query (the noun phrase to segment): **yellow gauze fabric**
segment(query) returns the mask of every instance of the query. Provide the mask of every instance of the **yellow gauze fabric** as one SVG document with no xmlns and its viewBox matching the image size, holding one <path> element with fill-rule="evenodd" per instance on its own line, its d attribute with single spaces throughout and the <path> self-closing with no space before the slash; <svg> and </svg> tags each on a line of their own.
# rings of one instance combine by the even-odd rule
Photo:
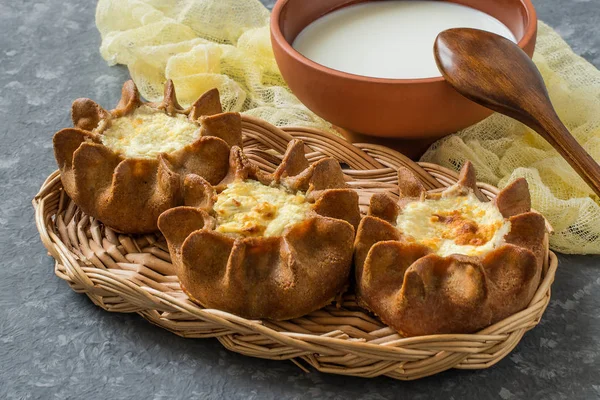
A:
<svg viewBox="0 0 600 400">
<path fill-rule="evenodd" d="M 332 131 L 331 125 L 311 112 L 291 94 L 280 74 L 273 55 L 268 28 L 269 12 L 258 0 L 99 0 L 96 12 L 96 25 L 102 36 L 101 55 L 111 64 L 125 64 L 144 98 L 153 101 L 162 100 L 164 83 L 168 78 L 173 80 L 181 104 L 186 107 L 208 89 L 218 87 L 225 111 L 242 112 L 264 119 L 278 126 L 301 125 Z"/>
<path fill-rule="evenodd" d="M 300 125 L 313 127 L 333 132 L 332 126 L 311 112 L 291 94 L 279 72 L 271 49 L 268 24 L 269 13 L 258 0 L 99 0 L 96 13 L 96 23 L 102 37 L 101 54 L 111 64 L 126 64 L 143 97 L 152 101 L 161 100 L 165 79 L 173 79 L 181 105 L 188 105 L 206 90 L 217 87 L 220 91 L 225 111 L 236 111 L 262 118 L 278 126 Z M 434 162 L 458 170 L 465 160 L 471 160 L 476 166 L 480 180 L 502 187 L 517 177 L 525 177 L 529 182 L 535 208 L 548 218 L 556 232 L 551 239 L 551 245 L 556 250 L 568 253 L 600 253 L 600 212 L 599 199 L 545 141 L 519 123 L 497 114 L 480 123 L 434 144 L 423 157 L 424 161 Z M 600 71 L 573 53 L 566 43 L 548 26 L 541 22 L 535 60 L 546 81 L 553 101 L 561 117 L 577 138 L 596 159 L 600 160 Z"/>
</svg>

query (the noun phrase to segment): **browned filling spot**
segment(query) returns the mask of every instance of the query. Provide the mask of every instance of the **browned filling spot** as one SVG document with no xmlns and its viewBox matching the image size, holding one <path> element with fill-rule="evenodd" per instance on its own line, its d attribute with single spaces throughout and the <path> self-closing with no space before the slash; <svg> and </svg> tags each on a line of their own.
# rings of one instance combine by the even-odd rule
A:
<svg viewBox="0 0 600 400">
<path fill-rule="evenodd" d="M 241 231 L 245 235 L 249 236 L 253 236 L 255 235 L 259 236 L 263 235 L 265 230 L 266 230 L 266 226 L 258 224 L 245 224 Z"/>
<path fill-rule="evenodd" d="M 431 218 L 431 222 L 436 223 L 440 223 L 446 225 L 448 229 L 443 232 L 442 238 L 452 240 L 459 245 L 465 245 L 480 246 L 486 243 L 492 239 L 495 233 L 500 226 L 501 222 L 488 225 L 479 225 L 477 222 L 463 216 L 459 210 L 453 210 L 434 214 Z"/>
<path fill-rule="evenodd" d="M 269 203 L 265 202 L 262 203 L 257 205 L 254 209 L 257 213 L 261 215 L 264 219 L 268 219 L 270 220 L 274 218 L 276 213 L 276 207 L 273 205 Z"/>
<path fill-rule="evenodd" d="M 268 223 L 265 221 L 269 221 L 275 218 L 277 210 L 275 206 L 267 202 L 264 202 L 257 205 L 253 208 L 253 211 L 260 215 L 261 222 L 257 223 L 253 217 L 247 214 L 243 219 L 244 225 L 241 231 L 246 236 L 262 236 L 266 230 Z M 241 204 L 235 199 L 232 201 L 238 206 Z"/>
</svg>

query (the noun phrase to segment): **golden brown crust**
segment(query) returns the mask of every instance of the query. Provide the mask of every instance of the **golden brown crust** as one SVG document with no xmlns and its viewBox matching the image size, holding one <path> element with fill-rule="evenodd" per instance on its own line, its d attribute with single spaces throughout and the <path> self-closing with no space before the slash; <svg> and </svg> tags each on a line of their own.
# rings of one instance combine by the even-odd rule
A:
<svg viewBox="0 0 600 400">
<path fill-rule="evenodd" d="M 320 215 L 331 218 L 344 220 L 348 222 L 356 229 L 360 221 L 360 215 L 354 212 L 359 206 L 359 198 L 356 192 L 350 189 L 342 188 L 344 189 L 329 189 L 321 192 L 314 205 L 314 210 Z"/>
<path fill-rule="evenodd" d="M 171 116 L 175 116 L 182 108 L 177 101 L 175 88 L 173 82 L 169 79 L 165 84 L 163 100 L 157 109 L 165 110 L 166 113 Z"/>
<path fill-rule="evenodd" d="M 72 120 L 74 127 L 78 128 L 85 131 L 91 131 L 97 127 L 101 120 L 110 118 L 110 114 L 96 103 L 89 99 L 85 98 L 75 99 L 72 105 Z"/>
<path fill-rule="evenodd" d="M 181 255 L 181 264 L 176 265 L 177 273 L 181 284 L 194 294 L 194 298 L 200 300 L 202 305 L 209 306 L 204 300 L 203 292 L 196 289 L 197 285 L 202 286 L 209 282 L 219 282 L 225 276 L 227 269 L 223 267 L 228 265 L 229 258 L 235 243 L 234 239 L 221 234 L 216 233 L 210 230 L 203 229 L 194 231 L 187 237 L 178 251 Z M 168 215 L 166 220 L 165 225 L 170 227 L 171 221 Z M 172 240 L 166 236 L 169 232 L 165 230 L 164 234 L 170 244 Z M 214 294 L 217 299 L 223 299 L 215 293 Z M 202 265 L 197 262 L 201 259 Z"/>
<path fill-rule="evenodd" d="M 255 179 L 263 183 L 268 184 L 268 177 L 264 174 L 253 164 L 252 164 L 244 154 L 241 148 L 234 146 L 230 151 L 228 163 L 228 169 L 226 175 L 220 183 L 215 187 L 218 191 L 222 190 L 228 184 L 237 180 L 250 179 Z"/>
<path fill-rule="evenodd" d="M 93 134 L 76 128 L 68 128 L 58 131 L 53 138 L 53 144 L 56 158 L 60 169 L 70 169 L 72 165 L 74 153 L 83 142 L 96 142 Z"/>
<path fill-rule="evenodd" d="M 406 272 L 404 281 L 397 299 L 396 314 L 389 323 L 407 336 L 418 336 L 432 334 L 438 334 L 472 332 L 491 323 L 492 319 L 491 311 L 484 306 L 488 293 L 488 289 L 485 274 L 479 260 L 469 257 L 456 255 L 448 257 L 441 257 L 431 254 L 417 260 Z"/>
<path fill-rule="evenodd" d="M 414 243 L 404 243 L 399 241 L 392 240 L 377 242 L 370 248 L 361 273 L 360 297 L 366 297 L 377 298 L 383 300 L 376 304 L 386 307 L 394 305 L 384 301 L 386 298 L 397 294 L 402 285 L 406 271 L 413 263 L 431 252 L 430 248 Z M 373 311 L 379 314 L 386 314 L 390 311 L 379 311 L 375 303 Z"/>
<path fill-rule="evenodd" d="M 358 228 L 354 248 L 354 254 L 356 273 L 356 282 L 361 282 L 363 267 L 368 254 L 372 246 L 378 242 L 394 240 L 399 241 L 401 237 L 400 232 L 388 222 L 378 218 L 370 216 L 366 216 L 361 221 Z M 356 290 L 360 290 L 359 286 Z"/>
<path fill-rule="evenodd" d="M 88 201 L 83 200 L 91 199 L 99 193 L 102 199 L 106 201 L 110 194 L 107 190 L 110 186 L 113 180 L 113 172 L 124 159 L 100 144 L 87 142 L 81 144 L 73 155 L 72 163 L 73 167 L 71 171 L 74 178 L 72 182 L 63 180 L 63 184 L 66 191 L 77 204 L 87 213 L 89 212 L 78 201 L 88 206 Z M 89 169 L 79 167 L 83 165 L 91 165 Z"/>
<path fill-rule="evenodd" d="M 530 250 L 510 244 L 506 244 L 493 253 L 488 254 L 483 260 L 484 269 L 491 289 L 488 301 L 493 314 L 499 321 L 525 308 L 533 296 L 538 286 L 541 272 L 534 254 Z"/>
<path fill-rule="evenodd" d="M 191 187 L 198 177 L 216 185 L 226 174 L 231 145 L 241 145 L 241 117 L 236 113 L 219 114 L 200 118 L 202 112 L 213 113 L 218 110 L 218 92 L 212 91 L 199 99 L 191 109 L 185 110 L 180 107 L 177 101 L 174 87 L 171 81 L 166 82 L 164 100 L 159 103 L 143 103 L 134 82 L 128 80 L 123 86 L 121 99 L 115 109 L 108 112 L 90 99 L 78 99 L 73 103 L 72 116 L 75 128 L 63 129 L 55 134 L 53 140 L 55 155 L 61 174 L 61 179 L 66 192 L 83 211 L 117 231 L 127 233 L 146 233 L 156 231 L 158 216 L 167 209 L 185 204 L 194 205 L 199 204 L 198 190 Z M 201 137 L 179 150 L 148 159 L 126 158 L 103 145 L 101 139 L 102 132 L 110 125 L 111 120 L 131 113 L 143 104 L 170 115 L 181 114 L 188 115 L 189 120 L 199 125 Z M 194 119 L 189 115 L 194 110 Z"/>
<path fill-rule="evenodd" d="M 238 113 L 224 113 L 210 116 L 204 116 L 200 118 L 201 126 L 201 136 L 206 138 L 206 136 L 219 138 L 221 139 L 230 146 L 242 146 L 242 139 L 241 134 L 242 126 L 241 119 Z"/>
<path fill-rule="evenodd" d="M 470 161 L 466 161 L 461 170 L 459 176 L 457 183 L 453 188 L 463 188 L 472 190 L 476 196 L 480 201 L 488 202 L 489 200 L 479 189 L 477 185 L 477 181 L 475 169 Z"/>
<path fill-rule="evenodd" d="M 509 218 L 511 225 L 511 231 L 506 237 L 506 242 L 529 250 L 533 252 L 539 265 L 543 265 L 545 254 L 544 238 L 546 233 L 545 220 L 543 216 L 538 213 L 529 211 L 525 213 L 513 216 Z"/>
<path fill-rule="evenodd" d="M 310 178 L 309 178 L 307 191 L 311 191 L 315 192 L 330 189 L 346 187 L 344 175 L 337 161 L 330 158 L 326 158 L 315 163 L 306 170 L 310 172 Z"/>
<path fill-rule="evenodd" d="M 191 119 L 196 120 L 202 116 L 206 116 L 224 113 L 221 105 L 219 93 L 217 89 L 212 89 L 205 93 L 193 103 L 189 114 Z"/>
<path fill-rule="evenodd" d="M 405 167 L 399 167 L 398 172 L 398 184 L 399 194 L 400 198 L 406 198 L 410 199 L 414 198 L 418 198 L 427 191 L 422 182 L 418 178 L 411 170 Z"/>
<path fill-rule="evenodd" d="M 396 208 L 391 204 L 392 198 L 382 195 L 373 196 L 368 216 L 360 222 L 355 243 L 356 290 L 359 303 L 377 314 L 385 323 L 407 336 L 449 333 L 471 333 L 503 319 L 525 308 L 531 300 L 540 282 L 544 255 L 545 220 L 541 215 L 530 211 L 530 199 L 526 181 L 518 180 L 500 192 L 495 203 L 503 215 L 511 224 L 511 232 L 505 236 L 503 245 L 482 256 L 472 257 L 457 255 L 442 257 L 431 253 L 429 248 L 412 242 L 395 227 L 397 215 L 404 203 L 426 198 L 435 199 L 466 194 L 476 188 L 475 172 L 468 161 L 461 172 L 458 183 L 441 193 L 425 195 L 415 176 L 408 176 L 408 170 L 399 171 L 399 177 L 406 182 L 399 182 L 401 197 Z"/>
<path fill-rule="evenodd" d="M 194 207 L 208 211 L 212 208 L 216 200 L 216 192 L 209 182 L 198 175 L 192 174 L 188 174 L 185 179 L 183 185 L 185 205 Z"/>
<path fill-rule="evenodd" d="M 503 189 L 494 200 L 496 205 L 501 213 L 506 218 L 531 211 L 531 198 L 528 187 L 527 181 L 523 178 L 518 178 Z"/>
<path fill-rule="evenodd" d="M 115 109 L 110 112 L 113 117 L 120 117 L 131 113 L 142 104 L 140 97 L 139 92 L 135 84 L 132 80 L 129 80 L 124 83 L 121 94 L 121 98 Z M 170 80 L 166 83 L 169 85 L 171 81 Z"/>
<path fill-rule="evenodd" d="M 368 215 L 376 217 L 384 220 L 391 223 L 395 223 L 399 213 L 400 209 L 397 202 L 389 195 L 385 193 L 377 193 L 371 197 L 369 206 Z"/>
<path fill-rule="evenodd" d="M 190 234 L 201 229 L 206 227 L 210 228 L 214 228 L 215 224 L 215 219 L 201 209 L 185 206 L 187 207 L 179 207 L 168 210 L 161 214 L 158 221 L 158 226 L 170 240 L 168 244 L 173 263 L 176 268 L 181 265 L 181 247 Z M 164 222 L 169 220 L 169 223 Z"/>
<path fill-rule="evenodd" d="M 269 237 L 232 237 L 214 231 L 214 225 L 205 224 L 205 211 L 188 207 L 179 207 L 163 213 L 159 220 L 159 227 L 166 238 L 183 287 L 191 299 L 204 306 L 231 312 L 246 318 L 267 318 L 281 320 L 302 316 L 329 303 L 347 286 L 352 261 L 354 228 L 360 218 L 357 194 L 346 187 L 339 164 L 333 160 L 322 160 L 310 166 L 304 155 L 304 143 L 292 140 L 279 168 L 272 174 L 266 174 L 253 165 L 236 146 L 232 147 L 227 177 L 214 189 L 206 182 L 197 197 L 204 210 L 209 210 L 214 203 L 215 193 L 222 190 L 234 180 L 255 179 L 267 185 L 282 184 L 292 190 L 305 190 L 313 194 L 314 206 L 307 219 L 286 228 L 281 236 Z M 187 215 L 195 222 L 182 228 Z"/>
<path fill-rule="evenodd" d="M 164 158 L 169 162 L 171 169 L 184 177 L 191 173 L 202 177 L 211 183 L 218 183 L 223 177 L 223 171 L 227 169 L 229 156 L 230 147 L 222 140 L 216 137 L 208 136 L 204 136 L 180 149 L 169 154 L 164 154 Z M 209 163 L 205 162 L 208 160 L 212 161 Z"/>
<path fill-rule="evenodd" d="M 273 174 L 273 179 L 279 181 L 283 178 L 297 175 L 308 168 L 309 164 L 304 153 L 304 143 L 299 140 L 292 140 L 289 144 L 285 155 L 280 165 L 276 169 Z"/>
</svg>

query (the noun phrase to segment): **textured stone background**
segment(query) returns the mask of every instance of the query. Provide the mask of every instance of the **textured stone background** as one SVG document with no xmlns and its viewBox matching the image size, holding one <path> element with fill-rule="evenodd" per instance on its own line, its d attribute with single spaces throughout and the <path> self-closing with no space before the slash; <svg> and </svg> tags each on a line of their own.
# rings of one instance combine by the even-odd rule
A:
<svg viewBox="0 0 600 400">
<path fill-rule="evenodd" d="M 89 0 L 12 1 L 0 0 L 0 399 L 49 398 L 139 398 L 158 399 L 181 398 L 312 398 L 343 399 L 425 398 L 576 399 L 600 398 L 600 257 L 562 256 L 550 305 L 539 327 L 528 333 L 513 353 L 491 369 L 477 372 L 451 371 L 415 382 L 404 383 L 385 378 L 369 380 L 302 372 L 291 363 L 253 359 L 225 351 L 216 340 L 186 340 L 151 325 L 137 315 L 111 314 L 94 306 L 86 296 L 77 294 L 53 274 L 53 263 L 41 245 L 34 224 L 30 202 L 46 176 L 56 168 L 52 154 L 51 137 L 55 131 L 70 124 L 69 108 L 73 99 L 84 96 L 93 98 L 106 107 L 112 107 L 118 99 L 121 85 L 129 73 L 122 67 L 108 67 L 98 53 L 99 35 L 94 26 L 94 2 Z M 600 68 L 600 0 L 534 0 L 541 18 L 557 29 L 579 54 Z"/>
</svg>

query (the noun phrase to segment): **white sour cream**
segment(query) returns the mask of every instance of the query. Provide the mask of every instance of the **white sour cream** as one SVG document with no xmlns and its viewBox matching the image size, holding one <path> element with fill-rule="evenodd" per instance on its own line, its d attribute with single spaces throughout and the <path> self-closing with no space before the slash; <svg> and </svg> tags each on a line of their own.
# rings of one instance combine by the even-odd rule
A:
<svg viewBox="0 0 600 400">
<path fill-rule="evenodd" d="M 447 29 L 463 27 L 481 29 L 501 35 L 515 42 L 517 41 L 508 27 L 494 17 L 473 8 L 443 1 L 416 1 L 397 0 L 369 2 L 346 7 L 328 14 L 309 25 L 295 39 L 293 47 L 304 56 L 324 66 L 344 72 L 371 77 L 397 79 L 411 79 L 437 77 L 441 76 L 433 55 L 433 45 L 438 34 Z"/>
</svg>

